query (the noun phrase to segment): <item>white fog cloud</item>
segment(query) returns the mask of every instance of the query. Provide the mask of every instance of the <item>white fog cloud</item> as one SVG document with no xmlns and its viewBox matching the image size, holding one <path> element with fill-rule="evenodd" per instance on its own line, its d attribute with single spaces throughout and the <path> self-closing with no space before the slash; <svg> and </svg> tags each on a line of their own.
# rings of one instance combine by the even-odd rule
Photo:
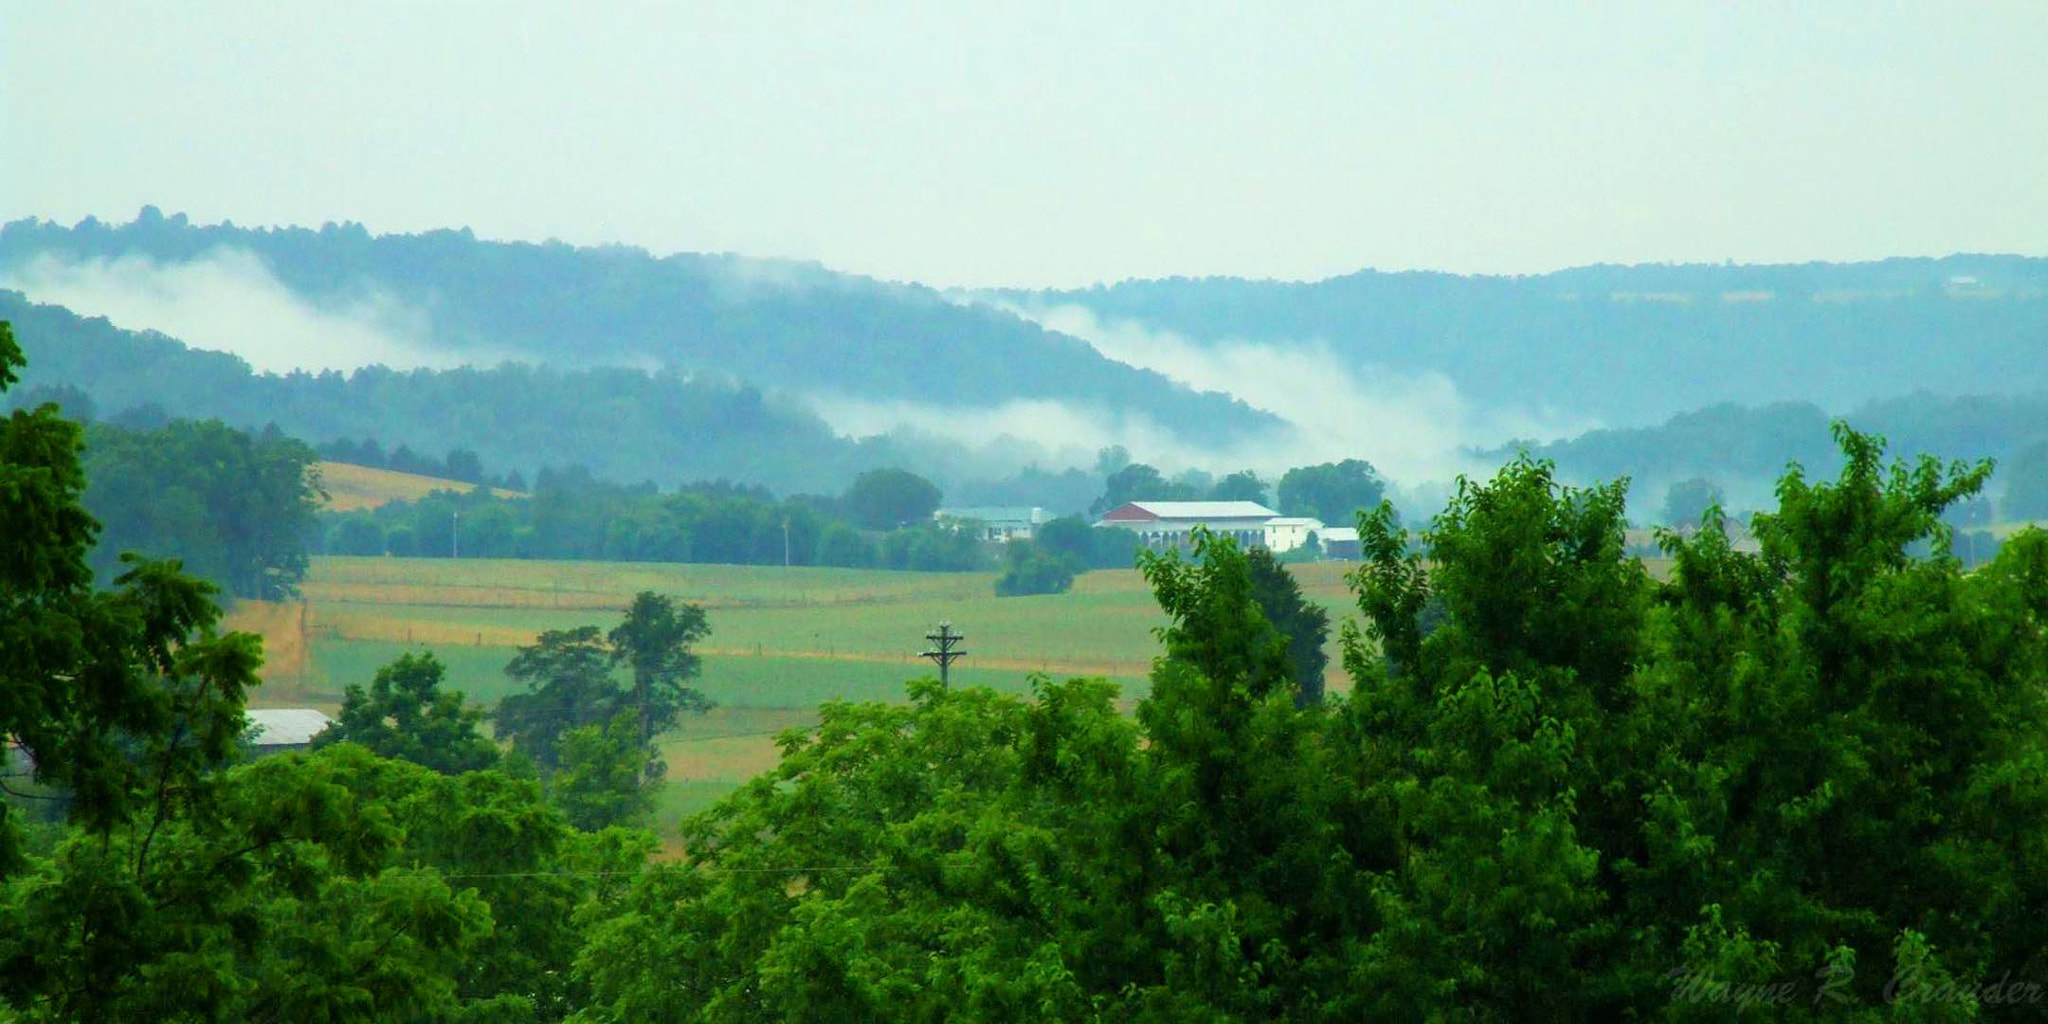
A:
<svg viewBox="0 0 2048 1024">
<path fill-rule="evenodd" d="M 1461 394 L 1453 381 L 1440 373 L 1404 374 L 1348 361 L 1321 342 L 1273 342 L 1234 340 L 1205 345 L 1131 321 L 1104 321 L 1083 306 L 1066 306 L 1010 309 L 1048 328 L 1084 339 L 1109 358 L 1153 370 L 1195 388 L 1229 393 L 1286 421 L 1288 429 L 1281 437 L 1246 439 L 1224 446 L 1173 445 L 1186 461 L 1212 470 L 1248 466 L 1272 473 L 1291 466 L 1350 457 L 1366 458 L 1391 479 L 1412 483 L 1435 480 L 1478 469 L 1464 452 L 1468 447 L 1497 445 L 1513 438 L 1546 439 L 1580 433 L 1594 424 L 1546 412 L 1478 408 Z M 1157 448 L 1126 445 L 1142 457 Z"/>
<path fill-rule="evenodd" d="M 857 438 L 904 429 L 976 448 L 1028 453 L 1027 458 L 1044 466 L 1091 466 L 1100 448 L 1117 443 L 1136 453 L 1175 452 L 1185 447 L 1172 433 L 1142 415 L 1116 415 L 1053 400 L 1014 400 L 992 408 L 944 407 L 908 401 L 876 401 L 836 395 L 811 395 L 809 405 L 837 431 Z"/>
<path fill-rule="evenodd" d="M 376 363 L 396 368 L 445 368 L 477 361 L 477 355 L 461 356 L 434 348 L 425 317 L 382 291 L 366 290 L 340 305 L 315 304 L 293 293 L 275 277 L 261 259 L 244 250 L 218 249 L 186 262 L 161 262 L 141 257 L 86 261 L 63 260 L 47 254 L 0 273 L 0 285 L 23 292 L 32 300 L 60 305 L 86 316 L 103 316 L 124 329 L 160 331 L 197 348 L 233 352 L 261 371 L 352 369 Z"/>
</svg>

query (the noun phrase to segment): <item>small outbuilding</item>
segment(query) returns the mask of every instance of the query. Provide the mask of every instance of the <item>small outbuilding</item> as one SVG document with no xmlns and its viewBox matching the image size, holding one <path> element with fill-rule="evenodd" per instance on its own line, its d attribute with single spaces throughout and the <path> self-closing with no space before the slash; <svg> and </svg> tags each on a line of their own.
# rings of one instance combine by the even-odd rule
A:
<svg viewBox="0 0 2048 1024">
<path fill-rule="evenodd" d="M 1333 559 L 1358 560 L 1362 558 L 1361 543 L 1357 529 L 1348 527 L 1327 527 L 1319 532 L 1318 536 L 1324 556 Z"/>
<path fill-rule="evenodd" d="M 940 524 L 973 531 L 979 539 L 1002 542 L 1031 538 L 1038 527 L 1051 520 L 1052 516 L 1045 508 L 1031 506 L 1000 506 L 996 507 L 967 507 L 941 508 L 933 513 L 933 519 Z"/>
<path fill-rule="evenodd" d="M 314 708 L 263 708 L 244 711 L 249 724 L 243 735 L 257 754 L 307 749 L 315 737 L 333 723 L 329 716 Z"/>
</svg>

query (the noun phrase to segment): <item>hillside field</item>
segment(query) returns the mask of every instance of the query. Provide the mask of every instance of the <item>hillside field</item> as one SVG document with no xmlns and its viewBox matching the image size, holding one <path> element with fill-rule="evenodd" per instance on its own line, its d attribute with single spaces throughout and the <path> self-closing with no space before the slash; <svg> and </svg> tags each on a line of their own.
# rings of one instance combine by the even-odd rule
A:
<svg viewBox="0 0 2048 1024">
<path fill-rule="evenodd" d="M 316 464 L 321 486 L 327 496 L 321 507 L 329 511 L 346 512 L 375 508 L 390 502 L 416 500 L 436 491 L 470 491 L 475 485 L 454 480 L 344 463 L 322 461 Z M 493 494 L 502 497 L 523 497 L 521 493 L 494 487 Z"/>
<path fill-rule="evenodd" d="M 1069 594 L 1013 598 L 993 596 L 993 574 L 631 563 L 316 557 L 303 588 L 303 606 L 242 602 L 229 624 L 264 634 L 267 650 L 293 653 L 270 668 L 253 705 L 337 708 L 346 684 L 367 683 L 377 668 L 409 649 L 430 649 L 448 666 L 449 684 L 489 706 L 513 686 L 501 672 L 517 648 L 547 629 L 615 625 L 634 592 L 652 590 L 705 606 L 711 627 L 699 687 L 720 705 L 709 715 L 690 718 L 664 742 L 670 781 L 659 824 L 706 804 L 774 763 L 776 733 L 814 722 L 817 706 L 830 699 L 901 700 L 904 681 L 934 672 L 916 653 L 928 645 L 923 636 L 944 619 L 965 635 L 968 656 L 953 668 L 955 685 L 985 685 L 1008 692 L 1027 692 L 1033 672 L 1055 676 L 1100 675 L 1116 680 L 1128 700 L 1142 695 L 1163 617 L 1136 570 L 1097 571 L 1080 576 Z M 1331 687 L 1348 686 L 1338 664 L 1334 625 L 1354 609 L 1343 579 L 1348 563 L 1294 566 L 1305 592 L 1333 613 Z"/>
</svg>

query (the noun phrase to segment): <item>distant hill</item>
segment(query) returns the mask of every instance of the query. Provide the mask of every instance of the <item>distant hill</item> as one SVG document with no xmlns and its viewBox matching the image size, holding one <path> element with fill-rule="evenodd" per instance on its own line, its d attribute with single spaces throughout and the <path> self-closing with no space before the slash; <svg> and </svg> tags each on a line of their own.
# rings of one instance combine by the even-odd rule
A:
<svg viewBox="0 0 2048 1024">
<path fill-rule="evenodd" d="M 1399 374 L 1442 373 L 1469 399 L 1488 408 L 1562 408 L 1613 426 L 1649 425 L 1682 411 L 1720 403 L 1809 402 L 1835 412 L 1918 388 L 1946 395 L 2027 393 L 2048 387 L 2048 259 L 2005 256 L 1957 256 L 1858 263 L 1760 266 L 1594 266 L 1522 278 L 1368 271 L 1307 283 L 1222 278 L 1146 280 L 1080 290 L 994 292 L 990 296 L 1027 309 L 1074 305 L 1106 321 L 1130 321 L 1210 346 L 1225 340 L 1323 342 L 1354 364 Z"/>
<path fill-rule="evenodd" d="M 448 479 L 338 462 L 324 461 L 317 464 L 323 489 L 328 496 L 321 506 L 327 511 L 346 512 L 376 508 L 395 501 L 413 501 L 435 491 L 471 491 L 475 485 Z M 525 493 L 493 487 L 493 495 L 511 498 L 526 497 Z"/>
<path fill-rule="evenodd" d="M 177 264 L 223 250 L 254 254 L 287 287 L 310 302 L 341 306 L 372 292 L 426 318 L 434 344 L 490 363 L 505 357 L 563 367 L 606 365 L 652 366 L 716 375 L 781 392 L 970 410 L 1021 400 L 1058 401 L 1115 417 L 1139 415 L 1176 433 L 1212 435 L 1272 427 L 1274 418 L 1220 393 L 1198 393 L 1153 372 L 1107 359 L 1086 343 L 1000 310 L 953 302 L 928 288 L 832 272 L 814 264 L 697 254 L 655 257 L 638 248 L 487 242 L 465 230 L 373 236 L 358 225 L 270 229 L 194 225 L 147 207 L 135 222 L 112 227 L 90 219 L 72 227 L 25 219 L 0 228 L 0 272 L 43 258 L 88 261 L 140 258 Z"/>
<path fill-rule="evenodd" d="M 1727 487 L 1732 505 L 1765 508 L 1770 489 L 1789 463 L 1799 463 L 1812 475 L 1833 474 L 1841 460 L 1830 434 L 1831 414 L 1808 402 L 1747 406 L 1725 403 L 1680 414 L 1657 426 L 1592 431 L 1570 439 L 1542 445 L 1508 445 L 1483 454 L 1484 461 L 1503 461 L 1520 448 L 1555 463 L 1565 478 L 1584 483 L 1628 477 L 1636 482 L 1631 494 L 1638 507 L 1654 509 L 1671 481 L 1701 476 Z M 1862 404 L 1840 416 L 1855 428 L 1885 437 L 1894 456 L 1932 455 L 1943 460 L 2009 459 L 2019 448 L 2048 438 L 2048 390 L 2028 394 L 1950 397 L 1921 392 Z M 1995 474 L 1987 492 L 1996 497 L 2006 482 Z"/>
<path fill-rule="evenodd" d="M 925 468 L 959 463 L 959 453 L 933 443 L 845 439 L 802 405 L 752 387 L 669 372 L 613 368 L 567 370 L 512 364 L 484 369 L 261 374 L 233 355 L 197 350 L 162 334 L 129 331 L 0 289 L 0 319 L 10 320 L 29 360 L 14 400 L 30 401 L 38 389 L 72 386 L 84 392 L 102 418 L 146 423 L 166 417 L 217 418 L 248 430 L 274 423 L 286 433 L 311 442 L 366 438 L 435 455 L 456 448 L 469 449 L 494 468 L 532 474 L 542 466 L 585 465 L 601 477 L 622 481 L 652 480 L 666 487 L 690 480 L 728 478 L 790 491 L 837 491 L 863 469 L 886 464 Z"/>
</svg>

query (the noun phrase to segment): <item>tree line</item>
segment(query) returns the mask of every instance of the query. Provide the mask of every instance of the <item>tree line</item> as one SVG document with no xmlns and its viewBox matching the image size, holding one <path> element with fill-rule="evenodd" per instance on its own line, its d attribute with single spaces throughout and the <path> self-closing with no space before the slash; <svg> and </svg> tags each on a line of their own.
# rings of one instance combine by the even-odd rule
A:
<svg viewBox="0 0 2048 1024">
<path fill-rule="evenodd" d="M 436 492 L 417 500 L 387 503 L 375 509 L 321 515 L 321 551 L 326 554 L 557 559 L 880 568 L 927 571 L 972 571 L 990 566 L 992 554 L 973 534 L 933 522 L 940 492 L 928 480 L 903 470 L 879 469 L 863 473 L 841 494 L 776 497 L 763 487 L 704 480 L 665 493 L 651 483 L 623 485 L 596 479 L 586 467 L 545 468 L 535 476 L 530 498 L 500 497 L 484 489 Z"/>
<path fill-rule="evenodd" d="M 515 491 L 525 491 L 526 481 L 517 468 L 502 474 L 488 474 L 476 451 L 464 448 L 451 449 L 441 458 L 417 452 L 402 443 L 387 451 L 374 439 L 355 440 L 340 438 L 318 444 L 313 448 L 322 460 L 427 476 Z"/>
<path fill-rule="evenodd" d="M 92 400 L 74 389 L 31 389 L 9 396 L 1 406 L 27 413 L 46 406 L 80 424 L 86 487 L 82 503 L 95 522 L 96 541 L 87 558 L 96 579 L 107 583 L 124 571 L 124 554 L 176 555 L 186 570 L 212 582 L 237 598 L 278 599 L 294 594 L 308 567 L 308 550 L 318 534 L 317 505 L 320 495 L 314 450 L 270 425 L 258 432 L 240 431 L 218 420 L 194 421 L 131 417 L 95 422 Z"/>
</svg>

